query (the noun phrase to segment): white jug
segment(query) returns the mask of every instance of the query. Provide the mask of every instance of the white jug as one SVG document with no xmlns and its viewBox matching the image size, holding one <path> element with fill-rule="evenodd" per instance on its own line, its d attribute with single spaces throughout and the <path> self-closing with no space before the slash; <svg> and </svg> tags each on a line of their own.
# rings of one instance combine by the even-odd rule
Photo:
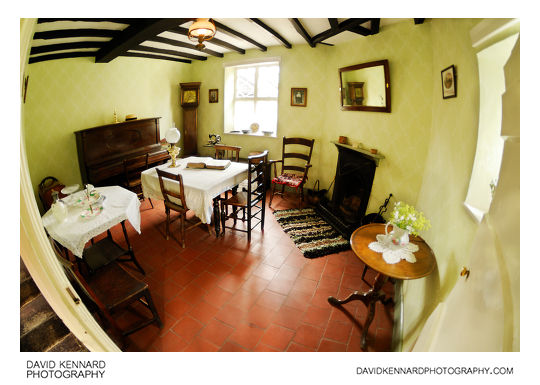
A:
<svg viewBox="0 0 540 385">
<path fill-rule="evenodd" d="M 386 235 L 391 237 L 390 238 L 390 239 L 394 245 L 398 245 L 399 246 L 405 245 L 409 243 L 409 234 L 408 230 L 403 229 L 394 224 L 391 221 L 386 223 L 385 230 Z M 389 233 L 388 232 L 388 225 L 392 225 L 393 226 L 393 230 Z"/>
</svg>

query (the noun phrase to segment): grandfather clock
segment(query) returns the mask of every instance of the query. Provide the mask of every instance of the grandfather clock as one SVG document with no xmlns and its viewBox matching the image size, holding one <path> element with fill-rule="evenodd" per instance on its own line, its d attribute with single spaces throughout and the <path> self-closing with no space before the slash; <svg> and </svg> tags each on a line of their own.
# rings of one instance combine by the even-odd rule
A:
<svg viewBox="0 0 540 385">
<path fill-rule="evenodd" d="M 201 82 L 192 82 L 190 83 L 180 83 L 181 106 L 183 109 L 183 131 L 184 143 L 183 141 L 184 150 L 183 155 L 186 156 L 197 155 L 197 109 L 199 102 L 200 86 Z"/>
</svg>

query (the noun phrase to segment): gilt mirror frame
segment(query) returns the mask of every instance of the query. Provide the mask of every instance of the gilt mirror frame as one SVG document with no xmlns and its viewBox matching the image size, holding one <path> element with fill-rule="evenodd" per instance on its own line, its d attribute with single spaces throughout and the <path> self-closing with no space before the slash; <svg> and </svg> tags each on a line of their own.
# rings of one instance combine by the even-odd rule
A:
<svg viewBox="0 0 540 385">
<path fill-rule="evenodd" d="M 363 111 L 386 112 L 391 112 L 391 100 L 389 68 L 388 60 L 385 59 L 339 68 L 338 72 L 340 84 L 340 98 L 341 110 L 348 111 Z M 376 67 L 378 66 L 382 66 L 384 71 L 385 99 L 385 106 L 354 105 L 350 105 L 344 104 L 344 97 L 343 92 L 345 92 L 342 73 L 367 68 Z"/>
</svg>

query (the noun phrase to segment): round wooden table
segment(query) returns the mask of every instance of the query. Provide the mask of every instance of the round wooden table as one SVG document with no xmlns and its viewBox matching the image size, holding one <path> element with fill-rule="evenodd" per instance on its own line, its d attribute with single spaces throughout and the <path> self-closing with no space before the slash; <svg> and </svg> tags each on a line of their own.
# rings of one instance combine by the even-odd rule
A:
<svg viewBox="0 0 540 385">
<path fill-rule="evenodd" d="M 356 291 L 343 300 L 339 300 L 333 297 L 329 297 L 328 301 L 331 305 L 338 306 L 349 302 L 353 300 L 361 300 L 368 308 L 368 314 L 363 327 L 361 347 L 365 350 L 367 332 L 375 314 L 375 305 L 377 301 L 385 302 L 386 296 L 382 289 L 389 277 L 403 280 L 416 279 L 428 276 L 434 270 L 436 263 L 434 255 L 430 247 L 422 238 L 415 236 L 410 236 L 410 242 L 418 245 L 419 250 L 414 253 L 417 262 L 413 263 L 402 260 L 395 264 L 389 264 L 384 261 L 382 254 L 369 249 L 368 245 L 372 242 L 376 242 L 376 234 L 385 234 L 385 224 L 372 223 L 361 227 L 355 230 L 351 236 L 350 241 L 352 249 L 361 261 L 377 272 L 374 284 L 371 289 L 366 292 L 361 293 Z"/>
</svg>

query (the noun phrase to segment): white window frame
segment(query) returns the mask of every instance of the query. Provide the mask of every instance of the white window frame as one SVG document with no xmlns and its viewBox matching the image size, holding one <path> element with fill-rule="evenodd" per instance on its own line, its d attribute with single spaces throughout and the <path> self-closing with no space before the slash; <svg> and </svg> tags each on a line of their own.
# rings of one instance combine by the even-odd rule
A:
<svg viewBox="0 0 540 385">
<path fill-rule="evenodd" d="M 258 59 L 246 61 L 225 63 L 224 86 L 224 134 L 233 134 L 276 137 L 277 133 L 279 104 L 279 74 L 278 77 L 278 94 L 274 97 L 261 97 L 257 96 L 258 86 L 259 69 L 264 67 L 277 65 L 280 70 L 281 61 L 279 57 L 273 57 L 271 58 Z M 241 132 L 242 128 L 234 127 L 235 105 L 236 101 L 253 101 L 254 109 L 258 101 L 276 101 L 276 124 L 271 134 L 263 133 L 261 128 L 255 132 Z M 255 67 L 255 72 L 254 97 L 237 97 L 237 69 L 252 68 Z"/>
</svg>

